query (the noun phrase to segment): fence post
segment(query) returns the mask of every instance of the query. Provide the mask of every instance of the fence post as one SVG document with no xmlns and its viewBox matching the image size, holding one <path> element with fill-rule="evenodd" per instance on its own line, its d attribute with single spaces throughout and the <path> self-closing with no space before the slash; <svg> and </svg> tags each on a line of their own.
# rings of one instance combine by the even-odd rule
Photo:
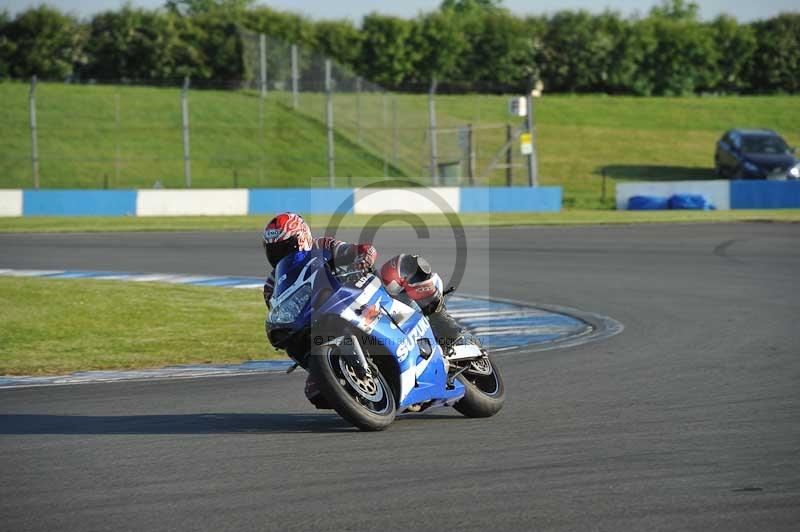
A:
<svg viewBox="0 0 800 532">
<path fill-rule="evenodd" d="M 39 189 L 40 184 L 38 146 L 35 93 L 36 91 L 37 78 L 35 74 L 31 79 L 31 83 L 29 93 L 29 113 L 30 121 L 31 143 L 31 154 L 33 178 L 33 185 L 35 189 Z"/>
<path fill-rule="evenodd" d="M 506 154 L 506 182 L 508 187 L 511 187 L 513 184 L 513 152 L 514 148 L 513 143 L 512 127 L 511 124 L 506 124 L 506 140 L 508 147 Z"/>
<path fill-rule="evenodd" d="M 392 162 L 394 167 L 397 168 L 398 161 L 397 160 L 397 133 L 398 135 L 397 126 L 397 103 L 396 96 L 393 96 L 392 101 Z"/>
<path fill-rule="evenodd" d="M 382 121 L 383 129 L 381 137 L 382 139 L 382 148 L 384 172 L 384 177 L 388 177 L 388 149 L 386 135 L 388 128 L 388 112 L 386 92 L 384 89 L 382 95 Z"/>
<path fill-rule="evenodd" d="M 299 77 L 298 54 L 298 48 L 296 44 L 291 44 L 291 68 L 293 104 L 293 109 L 298 109 L 298 93 Z"/>
<path fill-rule="evenodd" d="M 357 138 L 358 143 L 361 144 L 362 140 L 361 125 L 361 115 L 360 96 L 362 89 L 362 79 L 360 76 L 356 78 L 356 116 Z"/>
<path fill-rule="evenodd" d="M 475 186 L 475 173 L 476 159 L 475 154 L 474 131 L 471 123 L 467 125 L 467 142 L 468 164 L 468 178 L 470 186 Z"/>
<path fill-rule="evenodd" d="M 429 123 L 429 129 L 431 149 L 430 171 L 434 186 L 439 184 L 438 167 L 438 153 L 437 144 L 436 121 L 435 102 L 434 98 L 436 91 L 437 81 L 435 77 L 433 77 L 430 88 L 428 101 Z"/>
<path fill-rule="evenodd" d="M 116 128 L 115 143 L 115 186 L 119 186 L 120 179 L 121 153 L 120 145 L 121 129 L 120 102 L 120 96 L 118 92 L 115 96 L 115 124 Z"/>
<path fill-rule="evenodd" d="M 265 100 L 268 90 L 268 76 L 267 53 L 266 34 L 259 34 L 260 46 L 260 86 L 259 113 L 259 141 L 261 155 L 259 163 L 259 184 L 263 183 L 264 173 L 265 151 Z M 237 179 L 236 172 L 234 169 L 234 183 Z"/>
<path fill-rule="evenodd" d="M 535 187 L 538 185 L 537 166 L 537 160 L 536 156 L 533 120 L 533 98 L 532 94 L 533 90 L 533 81 L 531 80 L 529 84 L 526 97 L 527 99 L 527 115 L 526 117 L 527 131 L 531 136 L 531 153 L 527 156 L 528 160 L 528 183 L 530 187 Z"/>
<path fill-rule="evenodd" d="M 326 101 L 327 144 L 327 158 L 328 166 L 329 188 L 335 188 L 335 171 L 334 148 L 334 135 L 333 124 L 334 118 L 333 113 L 332 90 L 331 63 L 331 59 L 325 59 L 325 79 Z"/>
<path fill-rule="evenodd" d="M 188 76 L 185 76 L 181 96 L 182 118 L 183 142 L 184 176 L 186 188 L 191 188 L 190 148 L 189 129 L 188 89 L 189 89 L 190 80 Z"/>
<path fill-rule="evenodd" d="M 267 65 L 266 34 L 260 34 L 260 87 L 261 97 L 264 98 L 267 92 Z"/>
<path fill-rule="evenodd" d="M 262 184 L 264 179 L 264 167 L 266 159 L 265 134 L 265 98 L 262 96 L 259 100 L 259 146 L 260 158 L 258 166 L 259 166 L 259 184 Z"/>
</svg>

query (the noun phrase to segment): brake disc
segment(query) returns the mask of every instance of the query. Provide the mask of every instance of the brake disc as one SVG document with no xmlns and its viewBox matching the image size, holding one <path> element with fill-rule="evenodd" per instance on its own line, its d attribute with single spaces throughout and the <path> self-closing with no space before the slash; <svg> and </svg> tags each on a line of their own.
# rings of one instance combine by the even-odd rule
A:
<svg viewBox="0 0 800 532">
<path fill-rule="evenodd" d="M 466 373 L 481 375 L 490 375 L 492 372 L 492 367 L 488 357 L 483 357 L 478 359 L 471 361 L 469 367 L 465 370 L 465 374 Z"/>
<path fill-rule="evenodd" d="M 343 358 L 339 357 L 339 364 L 342 374 L 349 385 L 357 394 L 371 402 L 376 403 L 382 400 L 384 396 L 383 388 L 378 382 L 372 372 L 363 377 L 358 377 L 355 371 L 350 365 L 345 362 Z"/>
</svg>

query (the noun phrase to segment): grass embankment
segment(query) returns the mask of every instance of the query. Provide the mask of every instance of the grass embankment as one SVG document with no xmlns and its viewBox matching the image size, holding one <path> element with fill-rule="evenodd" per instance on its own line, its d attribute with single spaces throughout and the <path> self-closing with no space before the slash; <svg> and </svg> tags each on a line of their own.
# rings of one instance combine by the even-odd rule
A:
<svg viewBox="0 0 800 532">
<path fill-rule="evenodd" d="M 800 127 L 793 118 L 800 113 L 800 97 L 647 98 L 590 96 L 547 96 L 536 102 L 536 123 L 541 184 L 564 185 L 564 206 L 582 208 L 613 207 L 615 181 L 637 181 L 693 179 L 714 179 L 713 158 L 715 143 L 724 131 L 732 127 L 768 127 L 777 130 L 794 146 L 800 141 Z M 436 108 L 450 115 L 466 119 L 479 113 L 483 119 L 498 120 L 502 118 L 502 109 L 496 109 L 499 104 L 488 99 L 476 110 L 457 97 L 443 97 Z M 607 201 L 601 205 L 601 178 L 603 167 L 610 178 L 607 183 Z M 520 182 L 525 180 L 524 171 L 518 171 Z"/>
<path fill-rule="evenodd" d="M 564 186 L 564 206 L 578 208 L 612 207 L 615 180 L 713 179 L 712 167 L 714 144 L 724 130 L 733 127 L 770 127 L 781 133 L 791 145 L 800 144 L 800 96 L 651 98 L 547 95 L 535 104 L 540 183 Z M 40 83 L 37 94 L 42 188 L 100 188 L 106 175 L 111 188 L 150 188 L 157 180 L 167 187 L 183 187 L 182 139 L 179 90 L 114 86 L 77 86 Z M 292 110 L 285 93 L 271 93 L 265 102 L 263 136 L 260 124 L 260 99 L 247 91 L 190 91 L 190 114 L 193 187 L 232 187 L 235 170 L 239 187 L 327 186 L 327 169 L 324 95 L 301 92 L 299 111 Z M 427 95 L 386 95 L 365 92 L 357 98 L 352 94 L 335 94 L 336 173 L 340 187 L 367 181 L 363 177 L 427 175 L 428 170 Z M 505 123 L 521 121 L 507 115 L 508 96 L 443 95 L 436 98 L 440 162 L 461 158 L 458 129 L 468 123 L 475 126 L 477 184 L 505 184 L 505 170 L 486 171 L 505 140 Z M 0 188 L 31 187 L 27 84 L 0 82 Z M 607 202 L 600 202 L 602 168 L 609 174 Z M 526 183 L 525 168 L 515 168 L 514 184 Z M 515 149 L 515 163 L 523 162 Z"/>
<path fill-rule="evenodd" d="M 41 188 L 103 188 L 107 182 L 109 188 L 152 188 L 157 181 L 167 188 L 184 187 L 181 94 L 180 89 L 121 86 L 88 86 L 42 83 L 37 86 L 36 95 Z M 189 99 L 191 171 L 193 188 L 205 188 L 311 186 L 313 176 L 327 176 L 326 131 L 323 122 L 298 115 L 274 98 L 266 99 L 263 111 L 263 129 L 260 97 L 246 91 L 191 91 Z M 28 85 L 20 83 L 5 82 L 0 85 L 0 188 L 32 188 L 30 135 L 28 111 Z M 383 162 L 345 137 L 336 134 L 337 171 L 339 176 L 384 175 Z M 327 184 L 326 178 L 315 184 Z"/>
<path fill-rule="evenodd" d="M 715 144 L 724 131 L 733 127 L 767 127 L 777 130 L 792 144 L 800 143 L 800 128 L 792 117 L 800 113 L 800 97 L 695 97 L 669 98 L 611 97 L 603 95 L 547 95 L 535 102 L 535 121 L 540 184 L 564 186 L 564 206 L 582 208 L 609 208 L 613 206 L 615 181 L 649 180 L 714 179 L 713 158 Z M 372 153 L 385 158 L 408 176 L 429 176 L 430 146 L 427 134 L 428 120 L 427 95 L 384 95 L 364 93 L 357 98 L 351 94 L 337 94 L 335 100 L 337 131 Z M 505 163 L 505 155 L 497 158 L 506 140 L 505 125 L 509 123 L 516 129 L 523 120 L 511 118 L 506 111 L 510 96 L 474 95 L 441 95 L 436 97 L 438 156 L 440 162 L 456 161 L 465 157 L 458 131 L 468 124 L 472 125 L 478 185 L 506 185 L 506 170 L 499 168 L 489 171 L 492 162 Z M 324 95 L 304 92 L 298 112 L 315 121 L 324 120 Z M 521 166 L 513 170 L 513 185 L 527 185 L 525 162 L 514 143 L 513 162 Z M 606 202 L 601 201 L 602 173 L 608 176 Z M 391 124 L 395 113 L 399 124 L 395 131 Z"/>
<path fill-rule="evenodd" d="M 241 362 L 248 359 L 263 359 L 277 355 L 268 345 L 263 332 L 264 304 L 259 290 L 227 290 L 209 287 L 196 287 L 108 281 L 0 278 L 0 374 L 55 374 L 88 369 L 128 369 L 162 367 L 169 364 Z"/>
<path fill-rule="evenodd" d="M 456 219 L 464 226 L 522 226 L 669 223 L 697 223 L 751 221 L 780 222 L 800 222 L 800 210 L 796 209 L 781 210 L 687 211 L 623 211 L 573 210 L 556 213 L 509 213 L 459 214 Z M 181 231 L 261 231 L 268 216 L 231 216 L 225 217 L 46 217 L 0 218 L 0 232 L 118 232 Z M 416 217 L 384 215 L 373 216 L 363 215 L 352 215 L 342 218 L 339 228 L 386 227 L 404 227 L 417 224 Z M 318 233 L 330 225 L 331 217 L 323 215 L 307 215 L 306 219 L 314 230 Z M 450 219 L 443 215 L 421 215 L 424 225 L 431 227 L 450 226 Z"/>
</svg>

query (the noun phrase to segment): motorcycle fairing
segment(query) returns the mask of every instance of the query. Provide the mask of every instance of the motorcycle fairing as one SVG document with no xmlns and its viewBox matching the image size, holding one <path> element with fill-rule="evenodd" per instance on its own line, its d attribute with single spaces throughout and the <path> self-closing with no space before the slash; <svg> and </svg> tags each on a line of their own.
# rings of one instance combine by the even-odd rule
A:
<svg viewBox="0 0 800 532">
<path fill-rule="evenodd" d="M 327 315 L 337 315 L 364 333 L 364 347 L 368 352 L 371 346 L 381 346 L 393 356 L 400 376 L 399 409 L 419 403 L 428 403 L 432 406 L 451 405 L 463 397 L 466 388 L 456 379 L 451 389 L 447 389 L 447 376 L 442 351 L 436 340 L 427 318 L 421 312 L 393 299 L 383 287 L 380 278 L 368 273 L 352 284 L 342 284 L 323 266 L 329 258 L 324 251 L 313 250 L 298 253 L 281 261 L 276 269 L 275 302 L 281 297 L 290 297 L 297 289 L 296 285 L 312 283 L 312 301 L 290 326 L 296 330 L 306 327 Z M 318 308 L 313 308 L 317 294 L 326 289 L 333 290 Z M 427 346 L 424 353 L 419 345 Z"/>
</svg>

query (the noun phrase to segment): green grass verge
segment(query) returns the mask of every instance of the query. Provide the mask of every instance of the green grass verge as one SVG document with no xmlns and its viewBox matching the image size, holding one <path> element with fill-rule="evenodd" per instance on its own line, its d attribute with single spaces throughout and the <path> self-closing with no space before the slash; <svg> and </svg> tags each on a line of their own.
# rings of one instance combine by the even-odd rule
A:
<svg viewBox="0 0 800 532">
<path fill-rule="evenodd" d="M 58 188 L 152 188 L 157 181 L 167 188 L 184 187 L 180 89 L 121 86 L 83 86 L 43 83 L 38 85 L 36 94 L 41 188 Z M 192 185 L 197 188 L 312 186 L 314 177 L 327 175 L 326 129 L 323 122 L 312 120 L 291 110 L 274 98 L 267 99 L 262 110 L 260 98 L 246 91 L 192 91 L 189 102 Z M 22 83 L 0 82 L 0 169 L 0 188 L 31 188 L 31 139 L 28 114 L 28 86 Z M 339 176 L 383 176 L 383 160 L 336 132 L 337 171 Z"/>
<path fill-rule="evenodd" d="M 666 223 L 688 223 L 749 221 L 800 222 L 800 209 L 780 210 L 683 211 L 625 211 L 569 210 L 558 213 L 506 213 L 462 214 L 455 216 L 463 226 L 520 226 Z M 267 220 L 268 216 L 237 216 L 211 217 L 38 217 L 0 218 L 0 232 L 127 232 L 172 231 L 260 231 Z M 405 227 L 418 224 L 417 217 L 384 215 L 373 216 L 363 215 L 351 215 L 343 218 L 339 228 L 384 227 Z M 314 231 L 320 232 L 330 224 L 330 215 L 310 215 L 305 217 Z M 419 219 L 426 225 L 432 227 L 450 226 L 450 219 L 443 215 L 421 215 Z"/>
<path fill-rule="evenodd" d="M 116 281 L 0 278 L 0 374 L 15 375 L 53 374 L 92 369 L 134 369 L 160 367 L 170 364 L 201 363 L 237 363 L 249 359 L 273 358 L 277 353 L 267 345 L 263 329 L 265 310 L 260 290 L 225 290 L 220 288 L 161 285 L 154 283 L 127 283 Z"/>
<path fill-rule="evenodd" d="M 800 145 L 800 96 L 645 98 L 629 97 L 548 95 L 536 101 L 535 115 L 540 183 L 564 186 L 564 205 L 573 208 L 609 208 L 612 204 L 616 181 L 712 179 L 714 143 L 730 127 L 767 127 L 779 131 L 792 145 Z M 42 188 L 101 188 L 107 178 L 110 188 L 150 188 L 157 180 L 167 187 L 183 186 L 180 89 L 119 86 L 82 86 L 42 83 L 37 91 Z M 325 96 L 319 93 L 301 92 L 299 110 L 292 110 L 287 93 L 271 92 L 262 110 L 260 100 L 253 92 L 196 90 L 189 93 L 193 186 L 215 188 L 235 186 L 250 187 L 328 186 L 326 151 Z M 334 95 L 337 185 L 358 185 L 383 176 L 428 176 L 430 142 L 427 136 L 427 95 L 366 93 Z M 508 95 L 469 95 L 436 97 L 439 161 L 446 162 L 462 158 L 458 129 L 472 123 L 479 185 L 503 185 L 506 181 L 504 169 L 487 170 L 505 141 L 505 124 L 521 122 L 507 115 Z M 32 185 L 28 117 L 28 85 L 4 81 L 0 86 L 0 188 L 24 188 Z M 606 202 L 601 201 L 601 173 L 608 174 Z M 514 169 L 513 183 L 525 183 L 525 169 Z M 515 146 L 515 163 L 523 162 Z"/>
</svg>

